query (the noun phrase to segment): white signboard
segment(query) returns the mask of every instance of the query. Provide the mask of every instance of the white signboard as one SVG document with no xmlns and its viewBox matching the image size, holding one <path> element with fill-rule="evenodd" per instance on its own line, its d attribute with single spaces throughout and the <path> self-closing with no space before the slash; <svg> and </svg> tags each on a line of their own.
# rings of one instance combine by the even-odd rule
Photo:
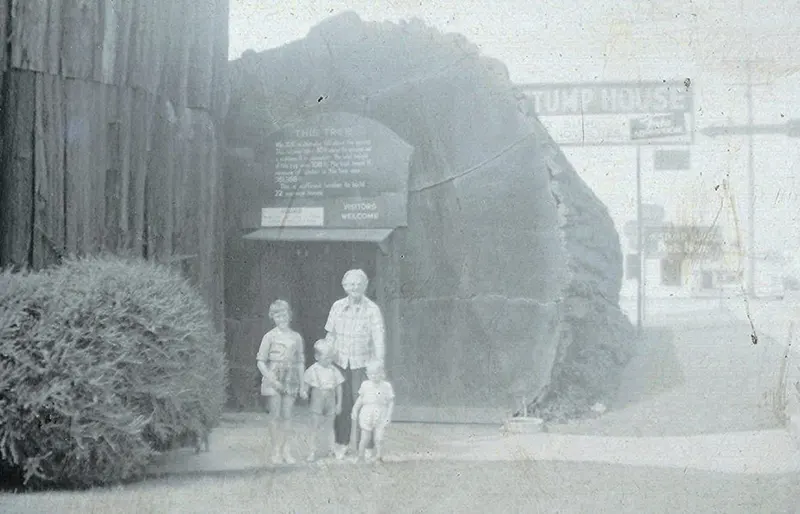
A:
<svg viewBox="0 0 800 514">
<path fill-rule="evenodd" d="M 631 139 L 650 139 L 678 135 L 686 134 L 685 117 L 683 113 L 677 112 L 672 114 L 653 114 L 631 120 Z"/>
<path fill-rule="evenodd" d="M 561 84 L 535 84 L 518 86 L 518 91 L 530 100 L 534 113 L 559 145 L 625 145 L 650 144 L 649 135 L 655 133 L 652 124 L 664 125 L 667 121 L 670 128 L 659 127 L 658 145 L 687 144 L 692 143 L 694 119 L 693 94 L 690 81 L 657 82 Z"/>
<path fill-rule="evenodd" d="M 523 85 L 518 88 L 534 100 L 535 112 L 540 116 L 602 114 L 621 114 L 687 112 L 693 111 L 691 87 L 685 82 L 635 82 L 631 83 L 549 84 Z"/>
<path fill-rule="evenodd" d="M 320 227 L 324 225 L 324 207 L 277 207 L 275 208 L 262 208 L 261 223 L 261 227 Z"/>
</svg>

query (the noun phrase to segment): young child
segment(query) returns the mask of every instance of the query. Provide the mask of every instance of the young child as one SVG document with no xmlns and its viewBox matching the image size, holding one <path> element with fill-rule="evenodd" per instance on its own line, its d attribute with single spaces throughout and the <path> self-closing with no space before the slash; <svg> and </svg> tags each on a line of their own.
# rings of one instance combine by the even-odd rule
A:
<svg viewBox="0 0 800 514">
<path fill-rule="evenodd" d="M 301 335 L 290 328 L 291 309 L 287 301 L 277 300 L 269 306 L 269 316 L 276 326 L 263 336 L 256 358 L 258 368 L 262 375 L 261 395 L 265 397 L 269 415 L 270 438 L 272 445 L 272 463 L 285 462 L 291 464 L 295 462 L 287 440 L 291 430 L 292 412 L 296 396 L 300 393 L 301 397 L 305 398 L 305 390 L 301 386 L 305 368 L 303 343 Z"/>
<path fill-rule="evenodd" d="M 374 442 L 376 459 L 382 461 L 383 457 L 382 450 L 385 429 L 391 421 L 392 412 L 394 407 L 394 392 L 392 386 L 385 378 L 385 374 L 382 364 L 376 361 L 371 361 L 366 368 L 367 380 L 362 383 L 358 392 L 358 397 L 351 413 L 351 419 L 358 422 L 361 433 L 358 448 L 358 456 L 357 461 L 364 460 L 367 446 L 370 441 Z"/>
<path fill-rule="evenodd" d="M 333 451 L 333 427 L 334 417 L 342 412 L 342 385 L 345 380 L 341 372 L 333 365 L 334 351 L 332 344 L 324 339 L 319 339 L 314 346 L 316 363 L 306 370 L 304 376 L 304 386 L 307 397 L 310 388 L 310 410 L 312 414 L 312 432 L 314 436 L 311 453 L 308 457 L 308 462 L 313 462 L 316 458 L 328 456 Z"/>
</svg>

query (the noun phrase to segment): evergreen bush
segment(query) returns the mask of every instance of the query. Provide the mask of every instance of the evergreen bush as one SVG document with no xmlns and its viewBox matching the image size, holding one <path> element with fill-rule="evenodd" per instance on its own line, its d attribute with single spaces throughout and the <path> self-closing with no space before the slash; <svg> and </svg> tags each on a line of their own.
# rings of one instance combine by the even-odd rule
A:
<svg viewBox="0 0 800 514">
<path fill-rule="evenodd" d="M 189 434 L 206 435 L 218 422 L 224 402 L 226 376 L 222 335 L 214 329 L 208 309 L 198 292 L 173 269 L 147 261 L 102 256 L 67 260 L 57 267 L 36 273 L 3 271 L 0 278 L 0 468 L 21 473 L 26 484 L 55 484 L 78 487 L 112 483 L 141 477 L 151 457 Z"/>
</svg>

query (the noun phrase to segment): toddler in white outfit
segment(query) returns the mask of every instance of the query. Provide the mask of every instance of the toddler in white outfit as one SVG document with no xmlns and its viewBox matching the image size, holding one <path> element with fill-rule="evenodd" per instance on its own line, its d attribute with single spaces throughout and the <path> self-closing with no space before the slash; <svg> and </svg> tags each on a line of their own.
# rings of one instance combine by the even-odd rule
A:
<svg viewBox="0 0 800 514">
<path fill-rule="evenodd" d="M 357 421 L 361 432 L 358 447 L 358 460 L 364 460 L 367 446 L 371 440 L 374 442 L 376 459 L 380 461 L 384 458 L 382 453 L 385 430 L 391 421 L 395 395 L 391 384 L 386 380 L 384 369 L 381 363 L 377 361 L 371 361 L 366 368 L 367 380 L 362 383 L 358 392 L 359 396 L 351 412 L 351 419 Z"/>
</svg>

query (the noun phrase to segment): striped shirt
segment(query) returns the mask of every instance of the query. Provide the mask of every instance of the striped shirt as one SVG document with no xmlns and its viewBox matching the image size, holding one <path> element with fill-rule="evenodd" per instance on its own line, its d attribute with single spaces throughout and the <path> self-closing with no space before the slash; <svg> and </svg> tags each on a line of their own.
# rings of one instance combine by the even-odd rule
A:
<svg viewBox="0 0 800 514">
<path fill-rule="evenodd" d="M 357 369 L 365 367 L 368 361 L 372 359 L 384 360 L 385 354 L 385 333 L 383 317 L 379 307 L 372 301 L 364 296 L 359 303 L 351 303 L 348 297 L 336 301 L 332 306 L 324 329 L 334 336 L 333 343 L 336 354 L 336 362 L 342 369 Z"/>
</svg>

